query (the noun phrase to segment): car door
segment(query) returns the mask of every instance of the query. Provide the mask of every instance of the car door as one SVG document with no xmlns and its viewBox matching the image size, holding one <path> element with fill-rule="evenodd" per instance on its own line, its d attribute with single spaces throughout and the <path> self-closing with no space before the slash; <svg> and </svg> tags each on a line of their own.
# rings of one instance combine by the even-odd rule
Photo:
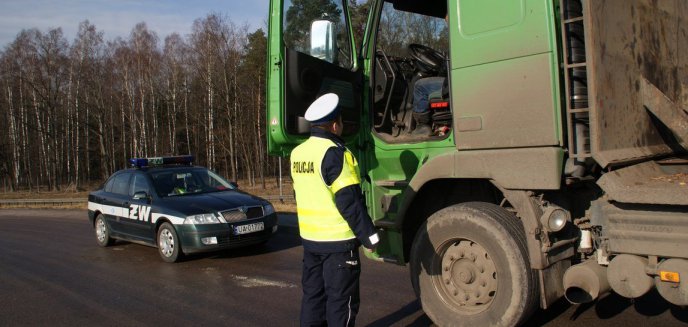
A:
<svg viewBox="0 0 688 327">
<path fill-rule="evenodd" d="M 271 154 L 285 156 L 298 144 L 304 141 L 309 135 L 309 123 L 304 119 L 305 109 L 320 95 L 330 92 L 336 93 L 339 97 L 344 123 L 344 136 L 347 141 L 353 142 L 355 136 L 361 128 L 361 106 L 362 74 L 357 71 L 357 60 L 347 10 L 347 0 L 271 0 L 269 27 L 268 64 L 268 147 Z"/>
<path fill-rule="evenodd" d="M 94 197 L 94 202 L 98 205 L 104 219 L 110 230 L 114 233 L 118 233 L 119 231 L 117 224 L 117 217 L 122 208 L 115 206 L 116 201 L 113 201 L 111 192 L 116 178 L 119 174 L 115 173 L 105 182 L 101 193 Z"/>
<path fill-rule="evenodd" d="M 123 221 L 126 221 L 129 209 L 129 198 L 128 194 L 129 190 L 129 181 L 131 177 L 131 172 L 120 172 L 112 177 L 112 181 L 107 183 L 105 190 L 107 194 L 104 198 L 103 203 L 105 207 L 105 214 L 113 233 L 118 234 L 127 234 L 126 225 L 123 225 Z"/>
<path fill-rule="evenodd" d="M 130 179 L 128 194 L 129 199 L 128 204 L 127 219 L 122 219 L 123 228 L 131 236 L 142 240 L 151 241 L 155 238 L 151 222 L 152 200 L 152 189 L 145 173 L 141 172 L 135 172 Z"/>
</svg>

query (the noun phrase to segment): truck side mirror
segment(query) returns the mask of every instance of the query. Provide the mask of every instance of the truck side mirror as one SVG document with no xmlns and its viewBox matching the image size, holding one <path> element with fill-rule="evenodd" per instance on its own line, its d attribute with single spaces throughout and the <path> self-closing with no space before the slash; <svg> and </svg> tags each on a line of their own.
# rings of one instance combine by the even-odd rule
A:
<svg viewBox="0 0 688 327">
<path fill-rule="evenodd" d="M 335 31 L 335 26 L 334 22 L 327 20 L 316 20 L 311 23 L 310 44 L 310 55 L 333 64 L 336 52 Z"/>
</svg>

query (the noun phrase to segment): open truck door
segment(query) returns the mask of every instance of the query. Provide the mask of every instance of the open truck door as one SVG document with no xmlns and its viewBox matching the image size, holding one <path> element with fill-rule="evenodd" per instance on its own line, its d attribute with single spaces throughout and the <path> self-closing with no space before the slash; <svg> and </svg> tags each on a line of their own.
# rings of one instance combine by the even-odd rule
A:
<svg viewBox="0 0 688 327">
<path fill-rule="evenodd" d="M 331 92 L 339 95 L 344 125 L 344 137 L 348 140 L 360 130 L 361 118 L 361 74 L 356 71 L 357 65 L 356 54 L 348 16 L 346 0 L 271 0 L 269 21 L 268 78 L 268 112 L 267 119 L 268 150 L 271 155 L 287 156 L 293 148 L 309 136 L 310 125 L 304 118 L 306 109 L 320 95 Z"/>
</svg>

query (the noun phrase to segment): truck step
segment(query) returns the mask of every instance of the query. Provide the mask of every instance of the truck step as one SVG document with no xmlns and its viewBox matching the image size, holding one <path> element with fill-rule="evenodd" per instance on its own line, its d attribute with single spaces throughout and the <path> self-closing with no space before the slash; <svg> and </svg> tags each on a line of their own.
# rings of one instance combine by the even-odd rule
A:
<svg viewBox="0 0 688 327">
<path fill-rule="evenodd" d="M 408 186 L 409 182 L 405 180 L 377 180 L 379 181 L 375 181 L 375 185 L 380 187 L 393 188 L 403 188 Z"/>
</svg>

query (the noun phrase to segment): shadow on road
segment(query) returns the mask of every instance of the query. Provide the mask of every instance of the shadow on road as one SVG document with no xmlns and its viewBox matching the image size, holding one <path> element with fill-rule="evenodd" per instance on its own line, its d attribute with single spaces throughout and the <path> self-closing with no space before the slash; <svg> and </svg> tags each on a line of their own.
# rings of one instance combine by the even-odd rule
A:
<svg viewBox="0 0 688 327">
<path fill-rule="evenodd" d="M 218 252 L 202 253 L 190 255 L 184 260 L 193 260 L 199 258 L 206 258 L 221 259 L 247 257 L 282 251 L 296 247 L 301 246 L 301 240 L 299 235 L 297 219 L 295 214 L 291 213 L 282 213 L 278 213 L 279 225 L 278 231 L 269 239 L 267 243 L 222 251 Z"/>
<path fill-rule="evenodd" d="M 422 310 L 421 306 L 418 300 L 409 303 L 398 310 L 367 325 L 369 327 L 383 327 L 396 325 L 400 321 L 409 316 L 413 315 Z M 407 326 L 419 327 L 432 326 L 432 321 L 427 317 L 428 316 L 424 314 Z"/>
<path fill-rule="evenodd" d="M 189 259 L 204 257 L 210 258 L 223 259 L 255 256 L 265 254 L 287 250 L 296 247 L 301 246 L 301 240 L 298 234 L 298 231 L 291 227 L 280 226 L 277 232 L 271 237 L 267 243 L 233 249 L 217 252 L 195 254 L 186 258 Z"/>
<path fill-rule="evenodd" d="M 656 290 L 653 290 L 641 298 L 635 299 L 627 299 L 615 293 L 611 293 L 594 302 L 576 306 L 571 304 L 563 298 L 556 302 L 546 311 L 541 310 L 535 313 L 531 319 L 524 324 L 527 326 L 542 326 L 567 315 L 569 321 L 576 321 L 585 313 L 592 309 L 596 317 L 606 320 L 611 319 L 622 314 L 631 308 L 640 315 L 649 317 L 658 316 L 670 310 L 672 316 L 681 322 L 688 323 L 688 311 L 670 304 L 659 295 Z"/>
</svg>

